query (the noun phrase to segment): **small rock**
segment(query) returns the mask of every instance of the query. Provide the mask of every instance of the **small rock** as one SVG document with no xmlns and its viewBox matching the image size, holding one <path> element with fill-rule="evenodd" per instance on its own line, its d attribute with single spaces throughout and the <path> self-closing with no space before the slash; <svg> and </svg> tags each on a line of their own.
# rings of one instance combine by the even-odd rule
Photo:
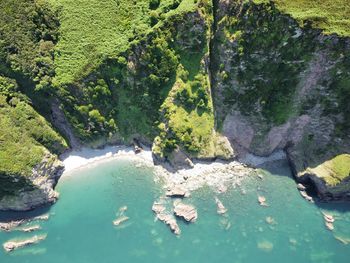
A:
<svg viewBox="0 0 350 263">
<path fill-rule="evenodd" d="M 118 226 L 128 220 L 129 220 L 129 217 L 123 215 L 121 216 L 115 220 L 113 221 L 113 225 Z"/>
<path fill-rule="evenodd" d="M 299 191 L 302 197 L 306 200 L 313 203 L 314 202 L 312 197 L 307 194 L 306 191 Z"/>
<path fill-rule="evenodd" d="M 42 229 L 41 228 L 40 225 L 35 225 L 33 226 L 25 227 L 18 230 L 25 232 L 32 232 L 38 230 Z"/>
<path fill-rule="evenodd" d="M 217 207 L 217 213 L 221 215 L 226 213 L 227 211 L 227 210 L 221 201 L 216 197 L 215 196 L 215 200 Z"/>
<path fill-rule="evenodd" d="M 128 207 L 127 206 L 123 206 L 119 208 L 119 213 L 125 213 L 123 212 L 127 211 Z"/>
<path fill-rule="evenodd" d="M 324 217 L 324 220 L 329 223 L 334 223 L 335 220 L 333 216 L 328 214 L 323 213 Z"/>
<path fill-rule="evenodd" d="M 268 206 L 266 202 L 266 198 L 263 196 L 258 196 L 258 201 L 261 206 Z"/>
<path fill-rule="evenodd" d="M 293 238 L 289 238 L 289 243 L 294 246 L 297 245 L 297 240 Z"/>
<path fill-rule="evenodd" d="M 303 184 L 299 183 L 297 185 L 297 189 L 301 191 L 305 191 L 306 189 L 306 188 Z"/>
<path fill-rule="evenodd" d="M 174 207 L 174 214 L 177 216 L 182 218 L 188 222 L 195 222 L 198 216 L 196 208 L 194 206 L 186 204 L 179 202 L 181 203 L 177 203 Z"/>
<path fill-rule="evenodd" d="M 140 147 L 136 145 L 135 144 L 134 149 L 135 154 L 137 154 L 141 153 L 143 149 Z"/>
<path fill-rule="evenodd" d="M 266 219 L 266 223 L 271 224 L 269 225 L 273 225 L 277 224 L 275 220 L 275 219 L 270 216 L 266 217 L 265 221 Z"/>
<path fill-rule="evenodd" d="M 325 224 L 328 230 L 333 231 L 334 230 L 334 226 L 333 223 L 327 222 L 325 222 Z"/>
</svg>

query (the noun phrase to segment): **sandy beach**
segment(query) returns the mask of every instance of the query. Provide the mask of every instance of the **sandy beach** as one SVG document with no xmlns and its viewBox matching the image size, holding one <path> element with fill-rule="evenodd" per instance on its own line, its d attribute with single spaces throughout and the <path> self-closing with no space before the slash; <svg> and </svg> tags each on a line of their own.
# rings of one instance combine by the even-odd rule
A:
<svg viewBox="0 0 350 263">
<path fill-rule="evenodd" d="M 82 168 L 90 167 L 95 166 L 103 162 L 109 161 L 115 159 L 127 159 L 133 161 L 137 161 L 145 165 L 149 166 L 153 166 L 153 162 L 152 153 L 150 149 L 144 149 L 140 154 L 135 154 L 133 147 L 123 146 L 108 146 L 102 149 L 93 149 L 84 147 L 80 150 L 75 150 L 61 157 L 63 163 L 65 167 L 65 170 L 62 176 L 71 176 L 72 172 Z"/>
</svg>

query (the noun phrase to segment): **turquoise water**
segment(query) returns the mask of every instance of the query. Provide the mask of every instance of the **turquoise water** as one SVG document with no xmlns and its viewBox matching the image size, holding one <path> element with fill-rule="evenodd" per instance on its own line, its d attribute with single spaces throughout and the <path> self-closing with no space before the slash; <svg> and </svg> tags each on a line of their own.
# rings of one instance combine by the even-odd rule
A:
<svg viewBox="0 0 350 263">
<path fill-rule="evenodd" d="M 179 223 L 182 233 L 180 237 L 175 236 L 163 223 L 154 220 L 154 215 L 151 210 L 152 203 L 161 193 L 160 187 L 153 182 L 152 170 L 148 168 L 137 168 L 127 161 L 118 161 L 114 160 L 89 169 L 81 170 L 70 177 L 62 178 L 57 188 L 62 197 L 54 206 L 23 214 L 29 216 L 45 213 L 52 215 L 48 221 L 40 222 L 42 229 L 38 233 L 47 233 L 47 239 L 39 244 L 7 254 L 1 249 L 0 254 L 0 263 L 56 263 L 71 262 L 75 263 L 164 262 L 277 262 L 350 262 L 350 245 L 344 245 L 333 237 L 350 238 L 350 206 L 345 204 L 317 205 L 308 203 L 300 197 L 286 163 L 278 162 L 265 167 L 269 172 L 262 172 L 264 176 L 263 180 L 255 177 L 250 177 L 243 181 L 244 195 L 241 189 L 234 189 L 218 196 L 229 210 L 226 217 L 216 215 L 215 195 L 208 189 L 203 189 L 196 192 L 187 201 L 197 206 L 199 218 L 195 224 Z M 112 222 L 119 208 L 125 205 L 129 206 L 126 214 L 131 219 L 120 227 L 113 227 Z M 321 210 L 334 214 L 336 218 L 334 233 L 325 228 Z M 33 233 L 10 232 L 12 233 L 0 233 L 0 243 L 15 238 L 32 237 Z M 258 206 L 257 194 L 266 196 L 269 207 Z M 19 214 L 0 213 L 0 220 L 15 216 Z M 272 217 L 274 224 L 268 224 L 265 217 Z"/>
</svg>

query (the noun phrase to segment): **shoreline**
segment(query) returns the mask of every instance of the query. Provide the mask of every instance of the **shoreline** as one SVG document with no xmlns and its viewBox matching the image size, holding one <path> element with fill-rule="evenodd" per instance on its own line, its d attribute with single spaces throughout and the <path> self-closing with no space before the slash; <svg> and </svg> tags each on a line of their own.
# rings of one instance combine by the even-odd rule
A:
<svg viewBox="0 0 350 263">
<path fill-rule="evenodd" d="M 99 164 L 107 161 L 121 159 L 125 159 L 139 161 L 145 164 L 154 166 L 151 149 L 144 149 L 141 153 L 136 154 L 132 146 L 117 145 L 119 146 L 107 146 L 102 149 L 96 149 L 84 147 L 78 150 L 73 150 L 67 153 L 63 154 L 60 158 L 65 168 L 63 173 L 61 177 L 64 178 L 72 175 L 72 173 L 87 167 L 99 165 Z"/>
<path fill-rule="evenodd" d="M 114 160 L 123 160 L 134 161 L 136 166 L 140 166 L 144 165 L 154 169 L 154 181 L 161 184 L 165 191 L 180 188 L 189 193 L 206 185 L 210 187 L 215 191 L 219 193 L 226 192 L 229 187 L 240 187 L 243 179 L 256 171 L 255 167 L 267 162 L 283 160 L 286 154 L 279 152 L 268 157 L 258 157 L 251 155 L 244 159 L 229 161 L 216 160 L 214 161 L 203 161 L 195 160 L 193 168 L 183 169 L 173 171 L 169 165 L 165 163 L 160 165 L 154 163 L 151 148 L 144 146 L 142 152 L 135 154 L 133 146 L 120 145 L 115 146 L 107 146 L 102 149 L 94 149 L 86 147 L 66 153 L 61 158 L 65 168 L 63 173 L 61 179 L 74 175 L 75 172 L 92 166 L 96 166 L 102 163 Z"/>
</svg>

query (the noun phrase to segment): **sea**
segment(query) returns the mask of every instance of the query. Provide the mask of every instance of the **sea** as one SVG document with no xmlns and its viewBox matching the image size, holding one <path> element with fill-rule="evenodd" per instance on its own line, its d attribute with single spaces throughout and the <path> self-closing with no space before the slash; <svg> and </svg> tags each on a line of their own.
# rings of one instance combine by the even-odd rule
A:
<svg viewBox="0 0 350 263">
<path fill-rule="evenodd" d="M 287 162 L 282 160 L 262 165 L 258 171 L 259 176 L 251 175 L 243 179 L 240 187 L 231 187 L 224 193 L 216 193 L 209 187 L 204 187 L 192 193 L 190 197 L 183 200 L 184 203 L 194 205 L 198 211 L 198 219 L 193 224 L 177 220 L 182 233 L 177 237 L 163 222 L 157 221 L 151 208 L 154 201 L 164 194 L 163 184 L 154 181 L 154 171 L 152 167 L 141 166 L 127 160 L 112 159 L 92 166 L 78 169 L 61 178 L 56 188 L 60 195 L 60 199 L 56 204 L 24 213 L 0 212 L 0 222 L 20 218 L 29 218 L 41 215 L 49 215 L 49 219 L 29 222 L 27 226 L 40 225 L 41 229 L 31 233 L 25 233 L 20 231 L 0 232 L 0 244 L 13 240 L 23 240 L 38 235 L 47 235 L 46 240 L 9 253 L 0 247 L 0 263 L 7 263 L 142 263 L 172 262 L 181 263 L 218 263 L 281 262 L 288 263 L 325 262 L 350 263 L 350 205 L 342 203 L 311 203 L 303 199 L 297 189 Z M 126 206 L 127 210 L 123 214 L 130 219 L 115 227 L 112 222 L 118 217 L 120 208 Z M 323 213 L 333 215 L 335 219 L 333 232 L 326 228 Z M 217 213 L 215 198 L 219 198 L 228 210 L 223 216 Z M 267 206 L 259 205 L 258 196 L 265 196 Z"/>
</svg>

